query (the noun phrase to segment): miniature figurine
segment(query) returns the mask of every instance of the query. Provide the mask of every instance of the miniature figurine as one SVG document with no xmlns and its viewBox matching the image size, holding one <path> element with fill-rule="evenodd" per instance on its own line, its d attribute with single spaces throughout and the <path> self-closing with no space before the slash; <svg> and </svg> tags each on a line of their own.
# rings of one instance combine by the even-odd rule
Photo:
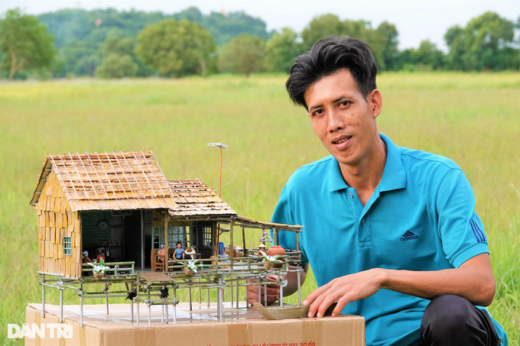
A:
<svg viewBox="0 0 520 346">
<path fill-rule="evenodd" d="M 83 251 L 82 255 L 83 253 L 82 263 L 93 263 L 95 262 L 91 260 L 88 256 L 88 251 Z"/>
<path fill-rule="evenodd" d="M 177 260 L 184 259 L 185 257 L 185 251 L 182 247 L 182 243 L 181 242 L 177 242 L 175 252 L 175 259 Z"/>
<path fill-rule="evenodd" d="M 185 252 L 186 255 L 189 256 L 188 259 L 195 259 L 196 252 L 193 245 L 191 245 Z"/>
</svg>

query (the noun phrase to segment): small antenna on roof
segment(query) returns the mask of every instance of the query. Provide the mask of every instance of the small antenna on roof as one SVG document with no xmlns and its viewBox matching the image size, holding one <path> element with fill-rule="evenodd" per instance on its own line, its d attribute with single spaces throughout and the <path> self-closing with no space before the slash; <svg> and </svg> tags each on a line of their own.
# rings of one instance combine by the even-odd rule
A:
<svg viewBox="0 0 520 346">
<path fill-rule="evenodd" d="M 219 175 L 219 197 L 221 197 L 221 192 L 222 168 L 222 150 L 228 148 L 228 145 L 227 145 L 220 143 L 208 143 L 208 146 L 215 146 L 220 148 L 220 156 Z"/>
</svg>

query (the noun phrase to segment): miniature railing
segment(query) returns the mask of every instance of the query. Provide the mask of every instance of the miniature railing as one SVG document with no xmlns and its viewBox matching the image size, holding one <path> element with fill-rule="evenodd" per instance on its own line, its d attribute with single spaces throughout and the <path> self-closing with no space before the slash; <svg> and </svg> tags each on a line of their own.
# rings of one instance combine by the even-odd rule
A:
<svg viewBox="0 0 520 346">
<path fill-rule="evenodd" d="M 247 256 L 234 257 L 231 263 L 231 258 L 214 258 L 197 260 L 197 263 L 204 273 L 218 272 L 220 270 L 231 270 L 231 265 L 235 271 L 246 270 L 250 271 L 255 270 L 263 270 L 263 264 L 264 256 L 245 255 Z M 287 270 L 289 266 L 299 265 L 301 262 L 301 252 L 297 251 L 290 251 L 285 255 L 279 256 L 279 260 L 283 260 L 283 267 Z M 189 260 L 185 259 L 176 259 L 174 260 L 168 259 L 168 269 L 174 270 L 183 270 L 184 266 L 183 262 L 187 264 Z"/>
<path fill-rule="evenodd" d="M 127 262 L 105 262 L 104 265 L 110 267 L 110 269 L 105 270 L 105 274 L 114 273 L 111 275 L 130 274 L 135 274 L 135 262 L 131 261 Z M 83 263 L 83 267 L 82 271 L 83 273 L 88 272 L 92 272 L 93 268 L 87 263 Z M 99 264 L 97 263 L 92 263 L 95 264 Z M 125 266 L 126 267 L 121 267 L 121 266 Z"/>
</svg>

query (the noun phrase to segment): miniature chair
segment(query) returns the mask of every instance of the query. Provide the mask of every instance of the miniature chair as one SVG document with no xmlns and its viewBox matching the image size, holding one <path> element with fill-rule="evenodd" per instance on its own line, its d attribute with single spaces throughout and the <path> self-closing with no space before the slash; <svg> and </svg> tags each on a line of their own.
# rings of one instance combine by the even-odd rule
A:
<svg viewBox="0 0 520 346">
<path fill-rule="evenodd" d="M 155 267 L 154 271 L 164 271 L 165 259 L 165 255 L 159 255 L 157 254 L 156 256 Z"/>
<path fill-rule="evenodd" d="M 164 271 L 164 264 L 165 256 L 163 255 L 158 255 L 158 249 L 152 249 L 151 252 L 151 259 L 152 271 L 157 272 L 155 271 L 161 270 L 159 271 Z"/>
</svg>

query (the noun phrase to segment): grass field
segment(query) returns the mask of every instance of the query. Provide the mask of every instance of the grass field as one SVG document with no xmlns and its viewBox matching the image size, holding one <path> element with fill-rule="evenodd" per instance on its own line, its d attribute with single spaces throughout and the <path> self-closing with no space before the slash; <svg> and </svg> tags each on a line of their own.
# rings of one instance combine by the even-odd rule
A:
<svg viewBox="0 0 520 346">
<path fill-rule="evenodd" d="M 41 301 L 41 291 L 37 281 L 38 251 L 35 210 L 29 202 L 46 153 L 89 152 L 152 149 L 169 179 L 203 178 L 211 186 L 218 186 L 218 151 L 205 145 L 210 142 L 222 142 L 231 146 L 224 152 L 224 162 L 236 172 L 236 181 L 223 188 L 223 197 L 241 215 L 268 221 L 284 184 L 296 168 L 327 155 L 312 130 L 305 112 L 290 103 L 284 89 L 285 76 L 253 76 L 248 79 L 230 76 L 219 76 L 206 79 L 103 81 L 90 80 L 34 83 L 0 84 L 0 344 L 18 344 L 6 339 L 7 323 L 24 323 L 26 303 Z M 510 345 L 520 345 L 520 128 L 520 74 L 476 74 L 432 73 L 428 74 L 384 74 L 377 80 L 384 99 L 383 111 L 378 120 L 380 132 L 387 134 L 398 145 L 432 152 L 452 158 L 465 172 L 475 191 L 477 209 L 489 238 L 492 262 L 497 284 L 495 300 L 490 309 L 494 318 L 504 326 L 509 335 Z M 304 285 L 304 296 L 312 291 L 316 284 L 310 280 Z M 233 174 L 225 169 L 222 183 L 232 180 Z M 79 299 L 68 294 L 65 301 L 76 305 Z M 47 298 L 52 303 L 58 303 L 58 294 L 54 293 Z M 251 241 L 257 242 L 257 235 L 251 235 Z"/>
</svg>

